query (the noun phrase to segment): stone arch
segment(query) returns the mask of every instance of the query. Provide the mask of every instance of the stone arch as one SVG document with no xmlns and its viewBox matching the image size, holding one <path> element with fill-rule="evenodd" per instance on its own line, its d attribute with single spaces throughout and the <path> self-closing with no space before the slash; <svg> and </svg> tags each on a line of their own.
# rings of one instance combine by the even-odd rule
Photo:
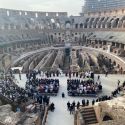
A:
<svg viewBox="0 0 125 125">
<path fill-rule="evenodd" d="M 50 14 L 46 13 L 46 17 L 47 16 Z"/>
<path fill-rule="evenodd" d="M 35 13 L 35 17 L 38 18 L 38 13 Z"/>
<path fill-rule="evenodd" d="M 93 16 L 91 19 L 90 17 L 90 20 L 88 22 L 88 28 L 92 28 L 92 24 L 94 20 Z"/>
<path fill-rule="evenodd" d="M 123 25 L 125 18 L 125 16 L 121 16 L 123 17 L 120 17 L 118 24 L 118 28 L 121 28 Z"/>
<path fill-rule="evenodd" d="M 106 121 L 113 120 L 113 118 L 107 114 L 103 117 L 103 121 Z"/>
<path fill-rule="evenodd" d="M 7 16 L 10 16 L 10 13 L 8 9 L 7 12 Z"/>
<path fill-rule="evenodd" d="M 114 120 L 113 119 L 115 118 L 112 113 L 106 111 L 102 113 L 102 121 Z"/>
<path fill-rule="evenodd" d="M 89 18 L 86 18 L 84 25 L 84 28 L 87 28 L 87 24 L 89 20 Z"/>
<path fill-rule="evenodd" d="M 81 23 L 80 26 L 81 30 L 83 27 L 83 23 Z"/>
<path fill-rule="evenodd" d="M 112 23 L 112 28 L 117 28 L 118 27 L 119 19 L 120 18 L 116 18 Z"/>
<path fill-rule="evenodd" d="M 100 18 L 95 18 L 92 25 L 94 27 L 92 28 L 96 28 L 97 23 L 99 19 Z"/>
<path fill-rule="evenodd" d="M 27 16 L 27 12 L 25 12 L 24 15 Z"/>
<path fill-rule="evenodd" d="M 98 22 L 97 24 L 97 28 L 101 28 L 102 21 L 106 18 L 102 17 L 101 17 Z"/>
<path fill-rule="evenodd" d="M 71 22 L 69 20 L 65 22 L 65 25 L 66 29 L 70 29 L 71 27 Z"/>
<path fill-rule="evenodd" d="M 19 13 L 20 17 L 22 14 L 21 10 Z"/>
<path fill-rule="evenodd" d="M 110 17 L 105 17 L 105 18 L 102 22 L 102 28 L 106 28 L 106 24 L 109 18 Z"/>
<path fill-rule="evenodd" d="M 111 23 L 114 19 L 115 18 L 110 18 L 107 22 L 107 28 L 111 28 L 112 27 Z"/>
<path fill-rule="evenodd" d="M 59 15 L 59 13 L 56 13 L 57 18 Z"/>
</svg>

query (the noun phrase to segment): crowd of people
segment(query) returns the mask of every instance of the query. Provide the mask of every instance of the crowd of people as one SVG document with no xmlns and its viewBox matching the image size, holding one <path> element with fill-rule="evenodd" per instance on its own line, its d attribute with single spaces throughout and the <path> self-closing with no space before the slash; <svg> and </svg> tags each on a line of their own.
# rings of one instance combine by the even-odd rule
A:
<svg viewBox="0 0 125 125">
<path fill-rule="evenodd" d="M 26 91 L 22 88 L 21 88 L 13 83 L 13 81 L 9 78 L 7 78 L 0 81 L 0 93 L 5 97 L 9 99 L 14 102 L 20 102 L 20 100 L 25 101 L 26 101 L 25 94 L 26 96 Z"/>
<path fill-rule="evenodd" d="M 81 80 L 80 82 L 80 79 L 68 79 L 67 82 L 67 86 L 68 94 L 73 96 L 78 95 L 89 94 L 93 94 L 93 95 L 98 93 L 98 92 L 102 90 L 102 86 L 100 81 L 100 83 L 96 82 L 95 85 L 93 80 L 87 80 L 85 81 Z"/>
<path fill-rule="evenodd" d="M 82 72 L 82 73 L 77 72 L 73 72 L 69 71 L 70 72 L 65 72 L 65 75 L 66 77 L 69 76 L 69 78 L 73 77 L 86 78 L 90 78 L 94 79 L 94 73 L 91 71 Z"/>
<path fill-rule="evenodd" d="M 75 110 L 77 110 L 81 107 L 80 106 L 82 107 L 89 106 L 90 102 L 87 98 L 87 100 L 83 99 L 81 102 L 81 104 L 78 100 L 77 104 L 74 100 L 71 104 L 69 100 L 67 103 L 67 110 L 71 113 L 69 114 L 74 114 Z M 95 104 L 95 100 L 93 99 L 91 103 L 92 103 L 93 106 Z"/>
<path fill-rule="evenodd" d="M 79 100 L 77 103 L 74 101 L 71 103 L 69 100 L 67 103 L 67 110 L 71 113 L 69 114 L 74 114 L 75 110 L 78 110 L 80 107 L 91 106 L 89 105 L 94 106 L 96 102 L 107 101 L 107 100 L 111 100 L 113 98 L 111 96 L 103 95 L 105 96 L 101 96 L 94 99 L 90 102 L 90 100 L 88 99 L 84 100 L 86 99 L 81 100 L 81 103 Z"/>
<path fill-rule="evenodd" d="M 26 102 L 30 99 L 34 100 L 34 101 L 39 103 L 40 104 L 44 104 L 48 105 L 49 103 L 49 97 L 46 95 L 42 95 L 41 93 L 37 92 L 35 94 L 35 91 L 32 91 L 32 87 L 30 90 L 21 88 L 15 84 L 13 82 L 10 78 L 6 78 L 8 79 L 1 80 L 0 85 L 0 94 L 1 94 L 9 99 L 13 102 L 19 103 L 20 104 L 22 102 Z"/>
<path fill-rule="evenodd" d="M 4 97 L 6 97 L 6 100 L 8 100 L 12 103 L 14 103 L 18 105 L 18 106 L 22 104 L 23 103 L 28 104 L 28 102 L 32 100 L 33 104 L 36 103 L 42 105 L 49 105 L 50 101 L 50 96 L 49 98 L 48 93 L 58 93 L 59 87 L 59 80 L 57 79 L 39 79 L 35 76 L 38 75 L 38 72 L 34 72 L 34 71 L 27 74 L 26 73 L 27 80 L 25 89 L 22 88 L 15 84 L 12 77 L 7 77 L 1 80 L 0 81 L 0 95 L 5 99 Z"/>
<path fill-rule="evenodd" d="M 41 74 L 42 73 L 33 71 L 26 74 L 27 80 L 26 84 L 25 89 L 21 88 L 15 84 L 11 78 L 6 78 L 0 81 L 0 94 L 1 94 L 9 99 L 13 102 L 20 104 L 23 102 L 27 102 L 30 100 L 34 100 L 34 102 L 41 105 L 45 105 L 49 106 L 49 110 L 54 111 L 55 107 L 54 103 L 51 103 L 50 105 L 50 97 L 48 96 L 49 92 L 51 96 L 54 92 L 55 93 L 57 94 L 59 89 L 59 79 L 45 78 L 40 77 L 40 78 L 37 77 L 38 73 L 40 76 Z M 100 81 L 100 77 L 98 74 L 97 80 L 98 81 L 94 83 L 94 81 L 89 73 L 86 73 L 87 80 L 73 79 L 71 79 L 71 78 L 67 80 L 67 86 L 68 94 L 73 96 L 87 94 L 89 95 L 90 94 L 96 95 L 98 92 L 102 90 L 101 79 Z M 110 100 L 114 97 L 116 97 L 118 93 L 119 94 L 122 89 L 125 89 L 125 82 L 121 85 L 120 86 L 120 82 L 118 79 L 117 87 L 111 94 L 110 96 L 105 95 L 100 97 L 98 97 L 92 100 L 90 104 L 90 101 L 87 99 L 83 99 L 80 104 L 79 100 L 77 103 L 75 101 L 71 102 L 73 103 L 67 102 L 67 108 L 69 112 L 70 110 L 70 114 L 73 114 L 75 110 L 75 109 L 79 109 L 80 106 L 84 107 L 85 106 L 93 105 L 97 102 L 103 101 Z M 62 92 L 62 98 L 65 98 L 65 94 L 66 93 Z M 51 75 L 47 76 L 47 74 L 46 73 L 46 77 L 51 77 L 49 76 Z M 75 75 L 77 76 L 77 72 Z"/>
<path fill-rule="evenodd" d="M 34 94 L 34 96 L 35 96 L 37 92 L 45 94 L 57 94 L 59 89 L 59 80 L 57 79 L 46 79 L 38 78 L 40 79 L 36 78 L 38 79 L 33 79 L 27 80 L 26 85 L 26 87 L 25 87 L 28 92 L 32 94 Z"/>
</svg>

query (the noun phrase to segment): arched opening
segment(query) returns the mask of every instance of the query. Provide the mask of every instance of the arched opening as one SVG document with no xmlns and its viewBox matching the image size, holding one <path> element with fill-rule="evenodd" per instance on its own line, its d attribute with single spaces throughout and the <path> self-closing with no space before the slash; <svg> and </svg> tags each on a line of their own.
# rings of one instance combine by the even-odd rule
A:
<svg viewBox="0 0 125 125">
<path fill-rule="evenodd" d="M 7 16 L 10 16 L 10 13 L 7 9 Z"/>
<path fill-rule="evenodd" d="M 81 30 L 83 28 L 83 24 L 81 22 L 80 26 Z"/>
<path fill-rule="evenodd" d="M 75 29 L 78 29 L 78 24 L 75 24 Z"/>
<path fill-rule="evenodd" d="M 35 13 L 35 17 L 38 18 L 38 13 Z"/>
<path fill-rule="evenodd" d="M 119 18 L 118 18 L 116 19 L 115 20 L 113 26 L 113 28 L 117 28 L 118 26 Z"/>
<path fill-rule="evenodd" d="M 71 27 L 71 22 L 70 21 L 66 21 L 65 24 L 66 29 L 70 29 Z"/>
<path fill-rule="evenodd" d="M 21 10 L 19 13 L 20 17 L 22 14 Z"/>
<path fill-rule="evenodd" d="M 27 12 L 25 12 L 25 16 L 27 16 Z"/>
<path fill-rule="evenodd" d="M 46 17 L 47 16 L 50 14 L 46 13 Z"/>
<path fill-rule="evenodd" d="M 113 120 L 109 115 L 105 115 L 103 118 L 103 121 L 106 121 Z"/>
<path fill-rule="evenodd" d="M 59 15 L 57 12 L 56 14 L 57 18 Z"/>
</svg>

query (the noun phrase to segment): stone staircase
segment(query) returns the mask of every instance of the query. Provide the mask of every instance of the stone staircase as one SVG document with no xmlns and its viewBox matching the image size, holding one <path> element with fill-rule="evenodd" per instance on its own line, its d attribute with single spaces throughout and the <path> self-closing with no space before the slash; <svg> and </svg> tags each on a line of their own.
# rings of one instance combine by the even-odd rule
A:
<svg viewBox="0 0 125 125">
<path fill-rule="evenodd" d="M 93 107 L 88 107 L 84 108 L 81 112 L 81 114 L 85 122 L 85 125 L 95 124 L 98 123 L 96 116 L 95 111 Z"/>
</svg>

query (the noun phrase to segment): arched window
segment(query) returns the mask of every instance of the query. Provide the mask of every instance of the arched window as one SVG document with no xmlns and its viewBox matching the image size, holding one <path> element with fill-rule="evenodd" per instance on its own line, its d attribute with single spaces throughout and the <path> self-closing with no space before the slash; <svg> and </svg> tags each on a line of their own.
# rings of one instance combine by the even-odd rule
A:
<svg viewBox="0 0 125 125">
<path fill-rule="evenodd" d="M 66 29 L 70 29 L 71 27 L 71 22 L 70 21 L 66 21 L 65 24 Z"/>
</svg>

